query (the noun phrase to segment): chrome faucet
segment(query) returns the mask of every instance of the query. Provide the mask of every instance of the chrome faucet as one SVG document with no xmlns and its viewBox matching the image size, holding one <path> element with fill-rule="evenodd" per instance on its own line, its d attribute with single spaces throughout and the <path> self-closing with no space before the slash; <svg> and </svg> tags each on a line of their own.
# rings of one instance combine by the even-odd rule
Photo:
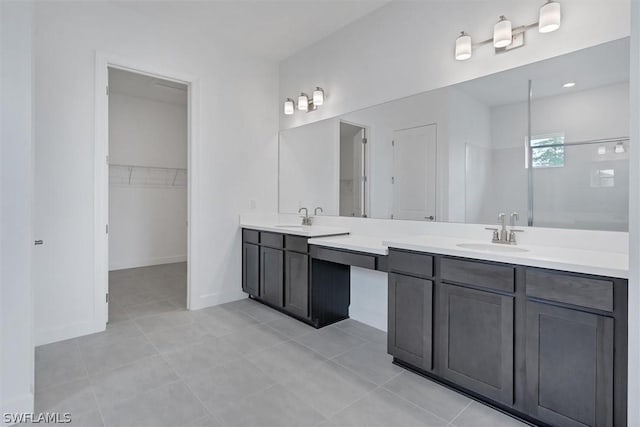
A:
<svg viewBox="0 0 640 427">
<path fill-rule="evenodd" d="M 322 207 L 316 207 L 314 210 L 314 216 L 318 216 L 318 210 L 321 213 L 323 213 L 323 211 Z"/>
<path fill-rule="evenodd" d="M 492 243 L 516 245 L 517 243 L 516 232 L 522 232 L 525 230 L 515 229 L 516 222 L 519 218 L 519 214 L 516 212 L 512 212 L 510 216 L 510 225 L 511 229 L 507 231 L 506 220 L 506 214 L 501 212 L 498 216 L 498 223 L 500 226 L 500 228 L 494 227 L 489 227 L 485 229 L 493 231 L 492 239 Z"/>
<path fill-rule="evenodd" d="M 305 207 L 303 207 L 299 209 L 298 213 L 302 213 L 303 209 L 306 215 L 302 216 L 302 225 L 305 226 L 311 226 L 312 224 L 312 219 L 309 215 L 308 213 L 308 209 Z"/>
</svg>

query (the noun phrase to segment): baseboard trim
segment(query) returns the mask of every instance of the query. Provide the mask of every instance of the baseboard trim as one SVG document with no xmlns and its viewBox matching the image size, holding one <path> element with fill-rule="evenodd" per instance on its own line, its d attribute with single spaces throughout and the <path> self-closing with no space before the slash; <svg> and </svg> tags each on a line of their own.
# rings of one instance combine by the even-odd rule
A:
<svg viewBox="0 0 640 427">
<path fill-rule="evenodd" d="M 106 323 L 103 319 L 102 321 L 93 320 L 91 321 L 83 322 L 52 329 L 36 330 L 35 337 L 35 345 L 38 346 L 65 340 L 95 333 L 104 331 L 106 328 Z"/>
<path fill-rule="evenodd" d="M 34 393 L 28 393 L 23 395 L 22 395 L 1 403 L 3 416 L 2 421 L 2 426 L 8 426 L 14 424 L 6 424 L 4 421 L 4 414 L 11 414 L 32 413 L 34 410 Z"/>
<path fill-rule="evenodd" d="M 236 292 L 214 293 L 200 296 L 192 299 L 191 303 L 189 307 L 190 310 L 197 310 L 213 306 L 235 301 L 246 298 L 248 296 L 240 290 Z"/>
<path fill-rule="evenodd" d="M 149 266 L 183 262 L 187 262 L 187 255 L 175 255 L 177 256 L 160 257 L 140 259 L 131 261 L 123 262 L 115 262 L 109 265 L 109 271 L 111 271 Z"/>
</svg>

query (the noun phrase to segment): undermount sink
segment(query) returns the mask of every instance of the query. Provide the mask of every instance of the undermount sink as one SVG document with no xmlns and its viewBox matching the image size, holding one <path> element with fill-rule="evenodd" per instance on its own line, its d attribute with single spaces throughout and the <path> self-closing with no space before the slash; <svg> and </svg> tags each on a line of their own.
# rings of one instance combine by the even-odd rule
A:
<svg viewBox="0 0 640 427">
<path fill-rule="evenodd" d="M 521 253 L 528 252 L 530 250 L 519 247 L 506 245 L 486 243 L 461 243 L 456 245 L 464 249 L 468 249 L 487 252 L 506 253 Z"/>
<path fill-rule="evenodd" d="M 296 225 L 290 224 L 292 225 L 283 224 L 279 224 L 281 225 L 275 225 L 276 228 L 280 228 L 297 229 L 301 229 L 304 227 L 301 225 Z"/>
</svg>

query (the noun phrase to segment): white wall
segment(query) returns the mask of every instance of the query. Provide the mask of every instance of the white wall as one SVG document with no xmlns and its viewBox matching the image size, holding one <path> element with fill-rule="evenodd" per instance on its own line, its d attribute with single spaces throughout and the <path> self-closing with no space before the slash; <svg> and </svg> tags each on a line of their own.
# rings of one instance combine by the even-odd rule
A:
<svg viewBox="0 0 640 427">
<path fill-rule="evenodd" d="M 35 52 L 38 59 L 35 64 L 36 137 L 35 142 L 35 211 L 34 232 L 48 243 L 43 248 L 43 259 L 34 268 L 36 344 L 41 344 L 96 331 L 104 327 L 104 320 L 95 317 L 93 304 L 96 290 L 94 281 L 94 88 L 96 51 L 134 60 L 157 69 L 167 69 L 198 78 L 198 126 L 192 131 L 198 146 L 192 147 L 190 170 L 192 180 L 191 215 L 190 302 L 193 309 L 241 298 L 241 250 L 237 214 L 250 210 L 273 211 L 277 210 L 277 68 L 274 63 L 253 57 L 234 49 L 223 41 L 195 35 L 187 25 L 180 27 L 168 26 L 110 2 L 38 2 L 35 7 Z"/>
<path fill-rule="evenodd" d="M 640 115 L 640 2 L 633 1 L 631 11 L 631 69 L 630 92 L 631 102 L 630 115 L 632 119 L 630 125 L 631 148 L 630 153 L 630 189 L 629 258 L 630 262 L 629 289 L 628 297 L 629 305 L 628 346 L 629 344 L 628 358 L 629 362 L 628 373 L 628 426 L 640 425 L 640 399 L 640 310 L 636 309 L 640 306 L 640 120 L 637 119 Z"/>
<path fill-rule="evenodd" d="M 32 167 L 32 5 L 27 3 L 0 2 L 0 97 L 2 104 L 0 119 L 0 330 L 0 413 L 31 412 L 33 408 L 34 354 L 32 310 L 31 263 L 32 240 L 31 223 Z"/>
<path fill-rule="evenodd" d="M 187 261 L 187 185 L 170 186 L 166 185 L 156 186 L 138 185 L 135 181 L 131 185 L 112 182 L 109 187 L 109 270 Z M 109 98 L 109 156 L 111 164 L 151 166 L 187 169 L 187 104 L 164 102 L 118 93 L 111 91 Z"/>
<path fill-rule="evenodd" d="M 485 0 L 481 1 L 413 2 L 392 2 L 313 45 L 280 62 L 280 100 L 319 85 L 326 90 L 327 98 L 324 105 L 315 113 L 280 116 L 281 129 L 323 119 L 402 97 L 482 76 L 620 38 L 629 35 L 629 1 L 563 0 L 563 27 L 557 32 L 543 34 L 533 31 L 527 32 L 527 46 L 504 55 L 495 55 L 490 47 L 486 46 L 477 49 L 469 61 L 455 61 L 453 57 L 454 41 L 463 28 L 477 41 L 489 38 L 496 18 L 503 14 L 508 16 L 516 26 L 536 22 L 540 1 Z"/>
</svg>

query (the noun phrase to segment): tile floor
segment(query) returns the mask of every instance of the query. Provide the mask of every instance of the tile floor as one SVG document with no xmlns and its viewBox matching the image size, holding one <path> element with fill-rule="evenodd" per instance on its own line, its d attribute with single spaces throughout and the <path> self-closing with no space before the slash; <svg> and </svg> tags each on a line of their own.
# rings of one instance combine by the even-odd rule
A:
<svg viewBox="0 0 640 427">
<path fill-rule="evenodd" d="M 117 271 L 110 274 L 110 322 L 105 332 L 43 346 L 36 348 L 36 412 L 71 412 L 73 426 L 401 426 L 456 426 L 493 427 L 522 425 L 513 419 L 392 364 L 386 352 L 386 333 L 349 319 L 319 331 L 248 299 L 197 311 L 186 311 L 186 265 L 181 263 Z"/>
</svg>

